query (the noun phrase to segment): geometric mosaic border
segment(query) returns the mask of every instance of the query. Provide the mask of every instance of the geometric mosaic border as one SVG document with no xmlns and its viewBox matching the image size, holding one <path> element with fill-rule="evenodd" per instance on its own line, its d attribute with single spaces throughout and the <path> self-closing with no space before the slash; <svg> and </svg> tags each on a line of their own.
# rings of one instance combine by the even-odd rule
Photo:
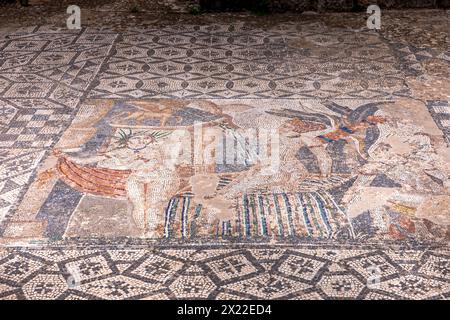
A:
<svg viewBox="0 0 450 320">
<path fill-rule="evenodd" d="M 427 248 L 403 250 L 369 247 L 348 248 L 299 246 L 249 246 L 244 247 L 192 246 L 133 248 L 119 248 L 51 249 L 11 248 L 0 251 L 0 299 L 188 299 L 324 299 L 448 299 L 450 295 L 450 252 L 448 248 Z M 373 266 L 378 266 L 379 273 L 374 279 Z"/>
</svg>

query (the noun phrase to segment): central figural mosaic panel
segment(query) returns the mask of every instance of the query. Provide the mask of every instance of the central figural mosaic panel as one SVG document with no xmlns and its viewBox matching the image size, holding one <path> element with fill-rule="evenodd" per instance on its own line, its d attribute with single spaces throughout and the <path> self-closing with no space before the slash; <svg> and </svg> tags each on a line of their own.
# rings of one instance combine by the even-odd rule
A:
<svg viewBox="0 0 450 320">
<path fill-rule="evenodd" d="M 412 106 L 408 110 L 397 108 L 395 103 L 358 100 L 344 103 L 303 100 L 242 99 L 236 100 L 195 100 L 153 99 L 149 100 L 92 100 L 82 106 L 72 123 L 55 146 L 52 153 L 41 166 L 35 179 L 15 214 L 6 227 L 5 236 L 13 239 L 56 240 L 75 238 L 114 238 L 242 240 L 259 241 L 310 238 L 325 239 L 386 239 L 427 238 L 442 239 L 448 236 L 447 221 L 440 214 L 440 206 L 448 202 L 448 197 L 436 182 L 439 173 L 449 169 L 445 165 L 445 140 L 424 106 L 405 101 Z M 421 112 L 430 118 L 424 127 L 402 119 L 405 112 Z M 425 206 L 428 211 L 426 219 L 420 213 Z M 428 161 L 419 157 L 427 152 Z M 414 162 L 414 172 L 408 171 Z"/>
</svg>

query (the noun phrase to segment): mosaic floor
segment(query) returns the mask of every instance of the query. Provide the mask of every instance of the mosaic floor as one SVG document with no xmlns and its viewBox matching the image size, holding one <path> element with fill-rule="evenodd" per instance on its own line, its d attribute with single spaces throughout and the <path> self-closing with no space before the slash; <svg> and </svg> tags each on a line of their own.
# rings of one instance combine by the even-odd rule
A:
<svg viewBox="0 0 450 320">
<path fill-rule="evenodd" d="M 195 298 L 222 299 L 448 299 L 450 295 L 450 57 L 449 38 L 434 45 L 402 42 L 396 34 L 330 26 L 317 22 L 296 22 L 261 28 L 237 24 L 179 25 L 141 28 L 131 27 L 119 32 L 108 28 L 85 27 L 78 31 L 44 25 L 0 32 L 0 299 L 172 299 Z M 202 150 L 200 159 L 196 159 L 195 149 Z M 261 139 L 250 143 L 252 134 Z M 226 156 L 236 150 L 230 162 Z M 233 147 L 222 142 L 229 138 Z"/>
</svg>

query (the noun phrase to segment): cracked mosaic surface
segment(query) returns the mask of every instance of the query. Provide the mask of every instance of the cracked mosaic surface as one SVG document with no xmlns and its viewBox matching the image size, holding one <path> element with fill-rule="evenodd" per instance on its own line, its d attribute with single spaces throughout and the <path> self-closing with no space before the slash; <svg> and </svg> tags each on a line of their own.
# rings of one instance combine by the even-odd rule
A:
<svg viewBox="0 0 450 320">
<path fill-rule="evenodd" d="M 185 25 L 165 27 L 131 28 L 118 32 L 88 27 L 76 32 L 49 26 L 16 29 L 0 36 L 0 299 L 129 299 L 206 298 L 213 299 L 318 299 L 341 298 L 376 299 L 448 299 L 449 290 L 449 262 L 448 247 L 450 218 L 449 141 L 450 126 L 449 55 L 445 48 L 400 41 L 394 35 L 308 23 L 286 23 L 263 29 L 241 25 Z M 197 120 L 218 131 L 245 129 L 276 129 L 280 131 L 281 159 L 279 174 L 267 177 L 259 165 L 206 166 L 180 165 L 169 172 L 158 170 L 148 171 L 148 162 L 157 167 L 166 159 L 160 148 L 177 142 L 176 129 L 189 132 Z M 381 279 L 375 288 L 369 285 L 372 265 L 380 267 Z"/>
</svg>

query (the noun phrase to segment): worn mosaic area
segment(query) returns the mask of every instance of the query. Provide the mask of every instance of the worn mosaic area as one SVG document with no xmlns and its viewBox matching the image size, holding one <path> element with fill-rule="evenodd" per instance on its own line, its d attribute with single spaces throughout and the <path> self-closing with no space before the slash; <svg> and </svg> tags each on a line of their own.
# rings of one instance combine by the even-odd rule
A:
<svg viewBox="0 0 450 320">
<path fill-rule="evenodd" d="M 450 53 L 439 37 L 439 46 L 399 40 L 400 34 L 338 27 L 316 22 L 298 22 L 260 28 L 240 24 L 191 25 L 139 28 L 131 27 L 119 32 L 111 29 L 87 27 L 77 31 L 45 26 L 2 31 L 0 38 L 0 299 L 161 299 L 196 298 L 223 299 L 322 299 L 345 298 L 370 299 L 449 299 L 450 179 Z M 196 161 L 195 148 L 208 151 L 209 158 L 226 157 L 228 147 L 213 149 L 221 139 L 211 139 L 207 131 L 218 137 L 229 137 L 238 152 L 231 163 Z M 275 163 L 262 161 L 263 143 L 244 143 L 247 132 L 277 132 L 267 140 L 268 154 L 279 154 L 276 174 L 267 174 Z M 371 266 L 381 267 L 381 281 L 377 287 L 369 287 Z M 279 150 L 269 142 L 279 141 Z M 200 122 L 204 131 L 195 131 Z"/>
</svg>

